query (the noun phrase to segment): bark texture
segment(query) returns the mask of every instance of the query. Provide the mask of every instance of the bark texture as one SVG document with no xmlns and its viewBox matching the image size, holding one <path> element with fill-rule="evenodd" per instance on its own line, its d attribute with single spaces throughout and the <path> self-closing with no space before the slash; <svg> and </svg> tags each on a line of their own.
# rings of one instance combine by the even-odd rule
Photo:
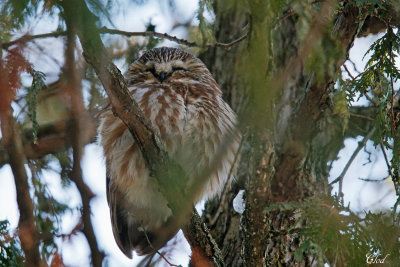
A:
<svg viewBox="0 0 400 267">
<path fill-rule="evenodd" d="M 222 252 L 226 266 L 241 266 L 243 262 L 241 250 L 242 250 L 242 237 L 239 231 L 240 225 L 241 215 L 234 210 L 232 203 L 240 189 L 244 189 L 247 179 L 247 171 L 250 167 L 249 162 L 241 161 L 237 176 L 235 182 L 230 185 L 229 189 L 224 191 L 220 199 L 215 199 L 207 203 L 203 217 L 213 236 Z M 237 113 L 240 114 L 241 109 L 245 107 L 249 100 L 246 89 L 243 85 L 242 76 L 237 74 L 241 73 L 240 59 L 247 47 L 247 40 L 246 40 L 233 47 L 228 51 L 223 49 L 213 48 L 209 49 L 204 53 L 200 57 L 205 63 L 222 89 L 224 98 Z M 248 15 L 234 0 L 231 8 L 226 9 L 220 1 L 216 1 L 214 8 L 216 15 L 216 20 L 214 26 L 214 30 L 215 38 L 221 42 L 228 42 L 235 39 L 246 31 L 246 26 L 248 23 Z M 245 142 L 240 150 L 244 154 L 250 154 L 250 146 Z"/>
<path fill-rule="evenodd" d="M 332 2 L 322 3 L 319 12 L 327 16 L 313 17 L 314 23 L 307 36 L 308 41 L 299 37 L 298 16 L 290 15 L 276 23 L 270 36 L 272 45 L 272 66 L 267 66 L 275 75 L 271 85 L 266 85 L 264 90 L 276 90 L 274 113 L 266 113 L 273 117 L 270 135 L 256 138 L 250 134 L 243 145 L 242 158 L 237 176 L 237 180 L 223 196 L 206 204 L 205 219 L 221 250 L 228 266 L 306 266 L 311 265 L 313 258 L 305 255 L 301 258 L 295 257 L 294 253 L 303 240 L 297 229 L 295 213 L 286 211 L 274 211 L 266 214 L 254 203 L 260 201 L 265 209 L 273 202 L 286 202 L 303 200 L 317 195 L 330 193 L 328 182 L 329 167 L 326 162 L 334 159 L 342 146 L 345 136 L 353 136 L 362 129 L 369 129 L 365 121 L 353 116 L 349 118 L 363 127 L 350 127 L 343 134 L 343 119 L 334 112 L 331 96 L 335 74 L 346 59 L 358 27 L 357 20 L 358 11 L 354 6 L 346 5 L 336 17 L 332 14 Z M 212 49 L 203 54 L 202 58 L 209 67 L 224 91 L 225 97 L 240 115 L 249 101 L 249 85 L 240 73 L 244 70 L 239 63 L 251 45 L 251 39 L 228 51 Z M 249 22 L 253 23 L 249 31 L 258 30 L 255 15 L 237 4 L 231 4 L 229 8 L 224 8 L 216 2 L 215 9 L 216 14 L 215 33 L 217 40 L 224 41 L 235 38 Z M 316 40 L 324 38 L 326 28 L 331 29 L 331 33 L 339 42 L 336 57 L 333 61 L 317 74 L 305 66 L 316 48 Z M 239 189 L 246 189 L 246 210 L 243 216 L 233 211 L 232 202 Z M 242 123 L 247 118 L 241 118 Z M 258 235 L 258 239 L 251 238 Z"/>
</svg>

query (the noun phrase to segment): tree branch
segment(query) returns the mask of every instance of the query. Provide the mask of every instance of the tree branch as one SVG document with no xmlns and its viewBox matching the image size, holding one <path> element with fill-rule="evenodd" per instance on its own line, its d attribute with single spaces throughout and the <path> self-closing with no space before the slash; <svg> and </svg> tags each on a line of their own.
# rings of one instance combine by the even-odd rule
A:
<svg viewBox="0 0 400 267">
<path fill-rule="evenodd" d="M 31 128 L 24 131 L 22 139 L 23 153 L 26 159 L 38 159 L 50 154 L 54 154 L 62 151 L 71 146 L 72 143 L 70 134 L 70 130 L 72 121 L 69 119 L 65 120 L 43 125 L 41 125 L 38 131 L 38 138 L 37 142 L 34 142 Z M 90 143 L 95 142 L 97 123 L 97 121 L 92 113 L 86 113 L 81 115 L 82 122 L 85 127 L 85 136 L 83 142 L 85 145 Z M 4 145 L 4 140 L 0 139 L 0 168 L 5 164 L 9 163 L 9 158 L 6 147 Z"/>
<path fill-rule="evenodd" d="M 21 139 L 18 133 L 12 113 L 10 104 L 0 115 L 1 121 L 1 128 L 4 146 L 8 154 L 9 161 L 13 174 L 15 182 L 18 207 L 19 208 L 20 216 L 18 226 L 18 234 L 25 257 L 25 264 L 29 267 L 45 266 L 45 263 L 40 259 L 39 248 L 40 239 L 35 224 L 35 219 L 33 213 L 33 203 L 30 195 L 28 181 L 28 177 L 24 167 L 25 157 L 23 151 Z M 3 88 L 0 90 L 7 90 L 7 88 Z"/>
<path fill-rule="evenodd" d="M 274 165 L 276 160 L 274 147 L 272 145 L 268 140 L 272 140 L 269 138 L 264 138 L 265 143 L 259 143 L 260 145 L 254 153 L 256 155 L 251 159 L 259 163 L 254 172 L 252 177 L 247 180 L 248 184 L 246 188 L 246 207 L 243 215 L 241 224 L 243 228 L 244 240 L 244 244 L 243 245 L 244 251 L 243 255 L 245 266 L 265 266 L 267 261 L 266 256 L 267 244 L 266 238 L 268 234 L 267 214 L 265 208 L 270 199 L 271 182 L 275 174 Z"/>
<path fill-rule="evenodd" d="M 79 17 L 83 20 L 74 22 L 82 27 L 76 31 L 81 42 L 85 59 L 94 69 L 99 78 L 102 83 L 111 103 L 114 114 L 118 116 L 124 123 L 130 131 L 135 141 L 138 145 L 151 174 L 159 181 L 160 189 L 167 199 L 174 213 L 178 213 L 180 207 L 185 200 L 182 190 L 182 178 L 187 177 L 182 169 L 175 163 L 171 162 L 158 137 L 152 127 L 150 122 L 143 114 L 138 105 L 133 99 L 128 90 L 126 82 L 118 68 L 112 63 L 107 54 L 104 46 L 100 38 L 98 30 L 95 25 L 97 19 L 89 10 L 84 2 L 80 0 L 73 0 L 63 4 L 64 9 L 71 14 L 75 13 L 75 17 Z M 172 197 L 171 192 L 177 193 Z M 158 178 L 163 176 L 163 180 Z"/>
<path fill-rule="evenodd" d="M 356 157 L 361 150 L 366 144 L 368 140 L 369 140 L 376 129 L 375 125 L 362 140 L 362 141 L 358 143 L 358 147 L 356 149 L 353 153 L 349 160 L 346 164 L 341 174 L 334 180 L 330 183 L 330 185 L 334 184 L 338 182 L 339 182 L 339 191 L 338 189 L 339 195 L 342 195 L 342 185 L 344 177 L 346 174 L 349 168 Z"/>
<path fill-rule="evenodd" d="M 158 182 L 160 191 L 167 200 L 173 214 L 167 223 L 172 227 L 188 223 L 187 219 L 192 209 L 192 203 L 190 200 L 194 190 L 185 190 L 187 183 L 187 176 L 179 165 L 169 159 L 168 155 L 151 125 L 129 93 L 126 82 L 118 68 L 112 63 L 107 54 L 104 46 L 100 38 L 99 31 L 96 27 L 97 18 L 91 13 L 83 0 L 72 0 L 62 2 L 62 6 L 66 14 L 72 15 L 77 19 L 73 21 L 77 27 L 77 34 L 80 40 L 83 50 L 83 54 L 87 62 L 93 67 L 101 82 L 110 100 L 113 111 L 126 125 L 140 149 L 150 173 Z M 200 184 L 196 180 L 195 184 L 202 188 Z"/>
<path fill-rule="evenodd" d="M 112 29 L 109 29 L 105 27 L 104 27 L 100 29 L 100 33 L 107 34 L 117 34 L 127 36 L 127 37 L 136 36 L 157 37 L 166 39 L 181 44 L 185 45 L 189 47 L 197 47 L 202 46 L 195 42 L 191 42 L 184 39 L 178 38 L 176 36 L 172 36 L 165 33 L 151 32 L 131 32 Z M 233 46 L 247 38 L 247 33 L 239 38 L 231 42 L 227 43 L 222 43 L 218 42 L 211 44 L 207 44 L 206 47 L 220 47 L 228 50 Z"/>
<path fill-rule="evenodd" d="M 246 181 L 245 202 L 245 209 L 241 219 L 242 232 L 243 236 L 242 255 L 244 266 L 265 266 L 267 261 L 267 247 L 268 225 L 266 208 L 271 198 L 271 182 L 275 174 L 274 166 L 275 162 L 275 145 L 271 142 L 275 137 L 271 134 L 273 131 L 273 120 L 271 115 L 274 111 L 274 101 L 277 95 L 277 89 L 270 85 L 266 77 L 269 70 L 271 54 L 270 29 L 273 28 L 271 19 L 268 15 L 270 10 L 267 2 L 249 1 L 251 31 L 248 46 L 249 55 L 247 63 L 250 74 L 246 77 L 249 84 L 253 99 L 254 107 L 251 107 L 252 116 L 249 128 L 249 144 L 251 145 L 249 159 L 250 167 Z M 262 120 L 265 125 L 259 125 Z"/>
<path fill-rule="evenodd" d="M 83 132 L 84 128 L 82 116 L 85 112 L 80 82 L 81 80 L 78 73 L 77 73 L 75 61 L 75 27 L 73 14 L 69 13 L 68 8 L 66 16 L 67 36 L 67 44 L 65 56 L 66 60 L 66 74 L 68 85 L 66 88 L 70 97 L 71 105 L 71 116 L 72 120 L 71 135 L 73 151 L 73 165 L 70 178 L 76 185 L 80 194 L 82 202 L 82 215 L 83 227 L 82 231 L 87 239 L 91 253 L 92 266 L 97 267 L 101 267 L 104 256 L 104 253 L 99 249 L 91 220 L 91 211 L 90 202 L 94 195 L 90 189 L 83 180 L 81 165 L 80 163 L 83 155 Z"/>
<path fill-rule="evenodd" d="M 380 147 L 382 151 L 384 157 L 388 170 L 389 177 L 393 177 L 393 173 L 391 165 L 385 150 L 385 148 L 382 141 L 380 143 Z"/>
<path fill-rule="evenodd" d="M 154 32 L 133 32 L 125 31 L 114 29 L 110 29 L 106 27 L 103 27 L 97 31 L 102 34 L 112 34 L 121 35 L 129 37 L 136 36 L 152 37 L 156 37 L 165 39 L 190 47 L 198 47 L 202 46 L 194 42 L 193 42 L 164 33 Z M 11 46 L 15 44 L 24 43 L 37 39 L 63 36 L 67 36 L 67 31 L 56 31 L 48 33 L 35 35 L 25 35 L 15 40 L 5 43 L 1 44 L 2 49 L 7 49 Z M 207 44 L 206 47 L 219 47 L 228 50 L 233 46 L 237 44 L 247 38 L 247 33 L 237 39 L 232 41 L 228 43 L 214 42 L 216 43 Z"/>
<path fill-rule="evenodd" d="M 219 267 L 226 266 L 224 262 L 223 256 L 217 244 L 210 233 L 208 228 L 199 215 L 195 209 L 191 216 L 190 223 L 183 227 L 183 231 L 192 249 L 191 265 L 196 266 L 217 266 Z"/>
<path fill-rule="evenodd" d="M 17 39 L 6 43 L 2 43 L 1 45 L 2 49 L 7 49 L 11 46 L 17 44 L 19 44 L 26 43 L 35 39 L 37 39 L 53 37 L 55 38 L 60 36 L 64 36 L 68 33 L 65 31 L 54 31 L 56 32 L 44 33 L 46 34 L 30 35 L 25 35 Z"/>
<path fill-rule="evenodd" d="M 333 87 L 333 78 L 328 69 L 333 68 L 338 69 L 344 63 L 345 55 L 339 57 L 328 67 L 322 70 L 318 70 L 319 74 L 313 73 L 306 73 L 304 67 L 307 57 L 311 57 L 314 52 L 314 48 L 327 29 L 332 20 L 323 19 L 317 14 L 321 13 L 326 14 L 332 11 L 333 1 L 327 1 L 321 5 L 319 12 L 314 15 L 314 23 L 303 42 L 297 44 L 297 39 L 292 41 L 291 46 L 285 47 L 287 51 L 292 51 L 292 56 L 287 58 L 282 71 L 278 72 L 284 80 L 276 79 L 278 88 L 283 87 L 286 92 L 279 101 L 277 114 L 286 114 L 285 118 L 280 115 L 276 128 L 279 129 L 278 142 L 283 146 L 279 153 L 280 159 L 276 169 L 276 175 L 272 182 L 272 189 L 273 201 L 298 201 L 309 195 L 313 195 L 317 189 L 310 186 L 310 193 L 303 190 L 307 186 L 301 186 L 308 181 L 299 181 L 299 171 L 304 165 L 312 140 L 320 133 L 329 138 L 323 141 L 327 143 L 333 140 L 333 134 L 324 132 L 333 128 L 317 129 L 319 125 L 326 125 L 326 120 L 329 116 L 333 117 L 331 110 L 330 92 Z M 357 17 L 358 9 L 348 4 L 336 20 L 334 33 L 341 42 L 341 48 L 347 52 L 353 42 L 358 26 L 355 22 Z M 293 30 L 296 24 L 290 20 L 285 20 L 285 24 L 281 26 L 283 32 Z M 316 125 L 316 127 L 309 127 L 309 125 Z M 321 186 L 317 183 L 312 186 Z M 285 45 L 285 40 L 280 41 Z"/>
</svg>

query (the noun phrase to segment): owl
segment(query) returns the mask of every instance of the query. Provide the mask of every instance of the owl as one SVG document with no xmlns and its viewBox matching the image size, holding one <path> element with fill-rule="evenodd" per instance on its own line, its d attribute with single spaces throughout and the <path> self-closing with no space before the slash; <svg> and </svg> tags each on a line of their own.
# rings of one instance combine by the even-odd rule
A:
<svg viewBox="0 0 400 267">
<path fill-rule="evenodd" d="M 189 178 L 188 184 L 193 183 L 193 179 L 197 179 L 204 169 L 211 168 L 202 186 L 190 200 L 194 204 L 203 198 L 210 198 L 220 193 L 233 169 L 241 137 L 237 127 L 237 118 L 233 111 L 223 99 L 221 90 L 205 65 L 197 57 L 178 48 L 160 47 L 147 51 L 128 68 L 126 78 L 130 94 L 138 104 L 160 138 L 170 157 L 181 166 Z M 180 226 L 166 228 L 166 223 L 173 215 L 166 199 L 160 192 L 156 179 L 151 176 L 139 148 L 128 129 L 120 119 L 114 116 L 111 110 L 106 110 L 102 118 L 99 128 L 100 142 L 103 148 L 106 162 L 106 177 L 107 197 L 110 211 L 113 233 L 117 244 L 123 253 L 131 259 L 133 250 L 140 255 L 152 254 L 162 247 L 176 234 Z"/>
</svg>

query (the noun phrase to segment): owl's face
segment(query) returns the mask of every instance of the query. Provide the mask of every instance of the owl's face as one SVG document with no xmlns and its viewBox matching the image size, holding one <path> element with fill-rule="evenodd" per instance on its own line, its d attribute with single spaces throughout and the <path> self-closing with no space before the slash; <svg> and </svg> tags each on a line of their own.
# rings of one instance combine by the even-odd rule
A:
<svg viewBox="0 0 400 267">
<path fill-rule="evenodd" d="M 160 47 L 162 48 L 155 48 L 146 52 L 136 61 L 130 66 L 127 75 L 128 80 L 130 85 L 142 82 L 148 84 L 165 84 L 177 82 L 200 81 L 201 77 L 211 75 L 203 63 L 196 57 L 180 49 L 176 48 Z"/>
</svg>

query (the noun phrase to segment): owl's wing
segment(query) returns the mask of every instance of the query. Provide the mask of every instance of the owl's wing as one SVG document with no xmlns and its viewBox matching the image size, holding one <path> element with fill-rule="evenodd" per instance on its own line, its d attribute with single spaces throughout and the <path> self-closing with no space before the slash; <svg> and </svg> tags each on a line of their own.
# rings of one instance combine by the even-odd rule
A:
<svg viewBox="0 0 400 267">
<path fill-rule="evenodd" d="M 107 167 L 106 174 L 106 189 L 107 199 L 110 210 L 110 214 L 113 232 L 115 240 L 118 246 L 121 250 L 127 257 L 132 258 L 132 248 L 133 250 L 132 244 L 130 240 L 130 233 L 127 221 L 124 217 L 121 209 L 122 207 L 121 199 L 121 195 L 117 192 L 116 188 L 112 186 L 110 177 L 110 173 Z"/>
<path fill-rule="evenodd" d="M 110 172 L 107 167 L 106 176 L 106 189 L 107 199 L 110 210 L 110 214 L 113 233 L 116 243 L 121 250 L 127 257 L 132 258 L 132 250 L 136 251 L 138 255 L 154 254 L 159 249 L 170 239 L 174 236 L 179 229 L 178 227 L 172 229 L 167 232 L 163 231 L 163 226 L 156 233 L 148 231 L 144 233 L 139 224 L 135 222 L 132 216 L 128 219 L 126 213 L 126 200 L 123 199 L 123 195 L 111 182 Z M 166 226 L 165 224 L 166 229 L 171 229 Z"/>
</svg>

